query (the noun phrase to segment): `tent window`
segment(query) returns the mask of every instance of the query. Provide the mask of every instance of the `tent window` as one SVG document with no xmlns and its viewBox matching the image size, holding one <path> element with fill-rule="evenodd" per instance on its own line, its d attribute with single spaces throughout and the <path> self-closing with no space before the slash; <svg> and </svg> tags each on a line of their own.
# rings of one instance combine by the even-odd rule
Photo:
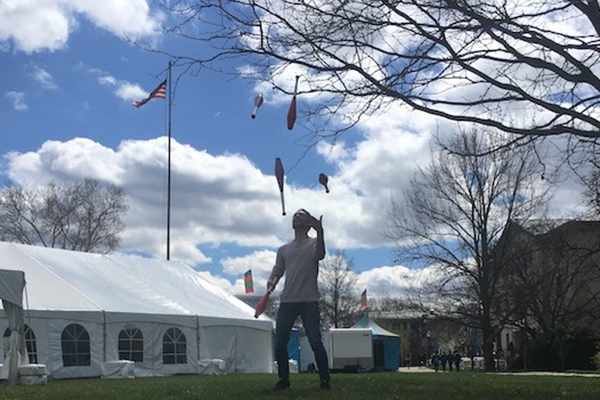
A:
<svg viewBox="0 0 600 400">
<path fill-rule="evenodd" d="M 38 363 L 37 349 L 36 338 L 34 333 L 32 329 L 27 325 L 25 325 L 25 336 L 26 346 L 29 358 L 30 363 Z M 8 343 L 11 331 L 8 327 L 4 333 L 4 358 L 6 359 L 8 348 Z"/>
<path fill-rule="evenodd" d="M 128 328 L 120 331 L 118 340 L 119 356 L 119 360 L 128 360 L 136 362 L 143 362 L 143 336 L 141 330 L 137 328 Z"/>
<path fill-rule="evenodd" d="M 61 336 L 61 340 L 63 360 L 63 364 L 65 367 L 72 366 L 87 366 L 91 365 L 90 344 L 89 334 L 81 325 L 75 324 L 71 324 L 64 329 Z"/>
<path fill-rule="evenodd" d="M 186 347 L 186 336 L 177 328 L 169 328 L 163 337 L 163 364 L 187 364 Z"/>
</svg>

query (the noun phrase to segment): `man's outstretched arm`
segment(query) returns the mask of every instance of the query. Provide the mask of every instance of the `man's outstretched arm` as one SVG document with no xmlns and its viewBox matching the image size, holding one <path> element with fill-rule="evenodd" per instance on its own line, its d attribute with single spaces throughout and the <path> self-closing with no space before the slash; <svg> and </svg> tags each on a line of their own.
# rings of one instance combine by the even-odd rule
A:
<svg viewBox="0 0 600 400">
<path fill-rule="evenodd" d="M 324 239 L 324 234 L 322 221 L 323 217 L 322 215 L 319 219 L 311 216 L 311 225 L 317 233 L 317 241 L 315 251 L 315 259 L 321 260 L 325 257 L 326 253 Z"/>
</svg>

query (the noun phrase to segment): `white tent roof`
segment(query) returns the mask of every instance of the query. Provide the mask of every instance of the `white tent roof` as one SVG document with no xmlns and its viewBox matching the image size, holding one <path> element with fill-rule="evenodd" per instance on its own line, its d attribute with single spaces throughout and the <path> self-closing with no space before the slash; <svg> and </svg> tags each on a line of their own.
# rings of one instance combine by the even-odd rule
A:
<svg viewBox="0 0 600 400">
<path fill-rule="evenodd" d="M 25 308 L 30 310 L 77 311 L 136 314 L 199 316 L 216 325 L 243 324 L 267 330 L 272 328 L 271 321 L 263 316 L 257 321 L 253 316 L 254 310 L 240 300 L 209 283 L 190 267 L 180 262 L 150 259 L 134 256 L 112 255 L 102 255 L 0 242 L 0 269 L 23 270 L 27 284 L 27 295 Z"/>
</svg>

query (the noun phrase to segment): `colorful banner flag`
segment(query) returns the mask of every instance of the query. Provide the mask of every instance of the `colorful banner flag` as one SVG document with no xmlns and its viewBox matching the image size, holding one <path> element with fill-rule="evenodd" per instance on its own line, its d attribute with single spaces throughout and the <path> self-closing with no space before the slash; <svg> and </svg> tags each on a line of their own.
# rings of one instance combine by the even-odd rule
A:
<svg viewBox="0 0 600 400">
<path fill-rule="evenodd" d="M 133 106 L 138 108 L 142 106 L 147 103 L 147 102 L 153 98 L 162 98 L 162 99 L 166 98 L 166 90 L 167 80 L 164 80 L 158 87 L 152 91 L 148 97 L 142 100 L 138 101 L 134 101 L 132 104 Z"/>
<path fill-rule="evenodd" d="M 244 274 L 244 279 L 245 293 L 252 293 L 254 292 L 253 285 L 252 272 L 253 271 L 249 270 Z"/>
<path fill-rule="evenodd" d="M 367 289 L 365 289 L 361 295 L 360 300 L 360 302 L 361 308 L 365 308 L 368 306 L 367 293 Z"/>
</svg>

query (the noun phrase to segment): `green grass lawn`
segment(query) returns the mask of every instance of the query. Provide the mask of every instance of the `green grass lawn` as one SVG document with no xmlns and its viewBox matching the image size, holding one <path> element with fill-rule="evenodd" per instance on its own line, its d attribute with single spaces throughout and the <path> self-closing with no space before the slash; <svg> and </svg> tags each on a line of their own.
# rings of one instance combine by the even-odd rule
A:
<svg viewBox="0 0 600 400">
<path fill-rule="evenodd" d="M 351 399 L 372 400 L 400 399 L 405 400 L 508 400 L 531 399 L 547 400 L 560 399 L 574 399 L 589 400 L 600 399 L 600 377 L 546 376 L 520 376 L 462 372 L 458 373 L 387 373 L 333 374 L 332 379 L 332 388 L 329 392 L 318 388 L 318 375 L 306 374 L 292 375 L 292 389 L 276 392 L 271 389 L 276 379 L 276 375 L 260 374 L 246 374 L 219 376 L 205 376 L 197 375 L 156 378 L 140 378 L 125 380 L 99 379 L 86 379 L 54 381 L 42 386 L 0 386 L 0 399 L 13 400 L 35 400 L 39 399 L 74 400 L 141 400 L 156 399 L 167 400 L 208 399 L 212 400 L 297 399 L 315 400 L 324 399 L 347 400 Z"/>
</svg>

